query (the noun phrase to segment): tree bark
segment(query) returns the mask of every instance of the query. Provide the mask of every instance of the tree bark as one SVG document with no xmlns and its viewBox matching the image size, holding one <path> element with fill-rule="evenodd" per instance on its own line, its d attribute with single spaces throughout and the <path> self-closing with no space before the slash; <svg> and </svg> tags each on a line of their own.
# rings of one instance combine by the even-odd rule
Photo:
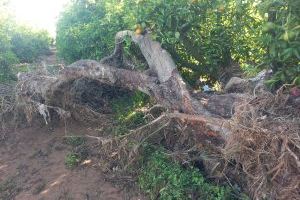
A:
<svg viewBox="0 0 300 200">
<path fill-rule="evenodd" d="M 252 178 L 254 174 L 249 173 L 247 166 L 252 166 L 252 160 L 259 159 L 256 164 L 260 164 L 261 149 L 265 150 L 267 144 L 272 148 L 277 149 L 278 144 L 288 144 L 288 134 L 294 134 L 294 127 L 289 129 L 290 122 L 282 122 L 279 127 L 273 126 L 280 131 L 279 138 L 283 132 L 285 142 L 277 140 L 276 131 L 271 130 L 273 137 L 261 140 L 267 132 L 264 125 L 259 125 L 269 119 L 269 115 L 277 116 L 272 107 L 271 112 L 265 111 L 265 104 L 270 102 L 277 103 L 277 98 L 271 98 L 262 105 L 259 112 L 252 108 L 250 104 L 254 104 L 259 98 L 249 103 L 251 96 L 244 94 L 227 94 L 207 96 L 203 94 L 197 95 L 190 93 L 169 53 L 161 47 L 159 43 L 151 40 L 150 35 L 136 35 L 130 31 L 122 31 L 116 34 L 116 43 L 114 53 L 98 62 L 93 60 L 80 60 L 63 69 L 56 77 L 48 76 L 42 73 L 28 74 L 20 74 L 17 89 L 17 102 L 28 103 L 29 111 L 35 104 L 35 108 L 42 115 L 47 123 L 50 108 L 64 115 L 68 115 L 66 111 L 77 110 L 76 106 L 69 105 L 65 106 L 65 102 L 71 101 L 72 96 L 64 95 L 76 81 L 86 79 L 103 85 L 130 90 L 138 90 L 151 96 L 159 104 L 168 109 L 169 112 L 160 113 L 158 118 L 137 130 L 140 139 L 139 143 L 130 153 L 134 151 L 145 141 L 156 133 L 163 137 L 162 141 L 167 142 L 166 137 L 161 131 L 168 126 L 170 138 L 175 138 L 174 143 L 179 143 L 178 148 L 193 153 L 194 149 L 204 155 L 210 154 L 213 159 L 203 159 L 205 168 L 218 176 L 225 173 L 231 177 L 239 177 L 243 174 L 252 186 L 259 182 Z M 127 36 L 138 45 L 149 66 L 149 70 L 142 72 L 121 68 L 126 65 L 123 53 L 123 41 Z M 224 118 L 229 118 L 234 114 L 234 104 L 245 100 L 248 102 L 244 109 L 239 111 L 232 121 Z M 233 79 L 226 88 L 229 91 L 236 91 L 244 81 Z M 248 80 L 254 83 L 254 95 L 262 85 L 258 84 L 263 78 L 257 78 Z M 225 171 L 231 168 L 227 162 L 234 159 L 237 161 L 235 170 Z M 262 185 L 267 179 L 265 171 L 258 167 L 259 174 L 263 178 Z M 76 113 L 87 121 L 91 118 Z M 175 139 L 177 132 L 182 143 Z M 287 155 L 280 147 L 280 154 Z M 295 153 L 289 149 L 293 158 Z M 199 153 L 196 159 L 201 160 Z M 243 160 L 250 158 L 249 163 Z M 291 141 L 291 147 L 296 146 Z M 145 127 L 150 129 L 147 133 Z M 176 145 L 170 147 L 177 149 Z M 245 151 L 243 155 L 238 152 Z M 285 104 L 288 99 L 283 99 Z M 255 193 L 263 188 L 258 188 Z M 270 122 L 280 123 L 274 120 Z M 258 140 L 258 146 L 254 145 Z M 261 133 L 263 137 L 257 136 Z M 269 152 L 278 152 L 274 150 Z M 255 180 L 254 184 L 251 179 Z"/>
<path fill-rule="evenodd" d="M 122 31 L 116 34 L 116 45 L 114 53 L 110 56 L 103 59 L 99 62 L 91 60 L 80 60 L 63 69 L 57 77 L 38 76 L 31 77 L 25 74 L 19 77 L 19 81 L 23 82 L 23 87 L 20 88 L 20 94 L 25 95 L 38 94 L 40 99 L 46 101 L 56 92 L 60 87 L 68 82 L 84 77 L 91 79 L 93 79 L 105 84 L 126 88 L 132 90 L 138 90 L 143 92 L 154 98 L 157 102 L 171 110 L 177 110 L 184 113 L 191 114 L 203 113 L 210 114 L 204 109 L 203 105 L 196 100 L 192 98 L 169 53 L 161 47 L 159 43 L 151 40 L 149 35 L 136 35 L 130 31 Z M 122 55 L 123 47 L 122 42 L 126 37 L 130 37 L 139 47 L 149 66 L 149 71 L 152 73 L 141 72 L 119 68 L 123 64 Z"/>
<path fill-rule="evenodd" d="M 218 97 L 208 98 L 204 104 L 192 96 L 177 69 L 175 64 L 170 55 L 158 42 L 152 41 L 149 35 L 137 35 L 130 31 L 122 31 L 116 34 L 115 49 L 113 54 L 103 59 L 99 62 L 92 60 L 80 60 L 66 67 L 60 72 L 58 76 L 53 77 L 42 74 L 23 74 L 19 76 L 19 82 L 17 90 L 18 98 L 26 102 L 36 102 L 50 106 L 56 106 L 65 108 L 64 103 L 67 97 L 61 98 L 61 94 L 70 88 L 64 87 L 78 79 L 87 78 L 109 86 L 124 88 L 131 90 L 139 90 L 155 99 L 157 103 L 165 107 L 171 112 L 183 113 L 189 115 L 197 115 L 206 116 L 207 120 L 202 123 L 207 124 L 209 129 L 213 129 L 217 132 L 222 132 L 222 127 L 216 128 L 226 121 L 220 118 L 225 117 L 231 117 L 232 106 L 237 99 L 229 95 L 223 95 L 221 103 L 217 101 Z M 128 37 L 138 45 L 149 66 L 150 76 L 148 72 L 141 72 L 120 68 L 124 65 L 123 52 L 123 40 Z M 226 105 L 222 112 L 221 105 Z M 217 133 L 222 135 L 223 133 Z"/>
</svg>

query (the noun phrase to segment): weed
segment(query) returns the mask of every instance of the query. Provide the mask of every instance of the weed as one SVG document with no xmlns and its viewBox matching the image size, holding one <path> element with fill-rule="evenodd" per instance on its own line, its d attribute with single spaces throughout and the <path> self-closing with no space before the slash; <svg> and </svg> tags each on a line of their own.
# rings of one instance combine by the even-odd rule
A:
<svg viewBox="0 0 300 200">
<path fill-rule="evenodd" d="M 18 187 L 16 182 L 15 177 L 10 177 L 9 179 L 5 180 L 5 181 L 0 183 L 0 200 L 7 200 L 14 199 L 14 198 L 21 190 L 22 189 Z"/>
<path fill-rule="evenodd" d="M 84 160 L 89 156 L 90 152 L 89 147 L 87 145 L 83 144 L 84 145 L 80 145 L 76 147 L 71 151 L 78 156 L 80 160 L 80 161 Z"/>
<path fill-rule="evenodd" d="M 127 132 L 128 132 L 129 129 L 133 129 L 138 127 L 146 123 L 146 121 L 144 117 L 144 112 L 140 111 L 142 107 L 145 107 L 148 103 L 149 105 L 150 100 L 149 96 L 148 96 L 141 92 L 136 92 L 132 95 L 126 95 L 112 101 L 112 107 L 115 114 L 115 118 L 118 123 L 116 127 L 114 128 L 113 132 L 117 135 L 121 135 Z"/>
<path fill-rule="evenodd" d="M 84 138 L 80 136 L 67 136 L 69 137 L 65 137 L 64 140 L 65 143 L 74 147 L 80 146 L 81 145 L 85 143 L 85 138 Z"/>
<path fill-rule="evenodd" d="M 142 191 L 149 195 L 150 199 L 172 200 L 205 199 L 214 200 L 229 199 L 234 199 L 232 195 L 232 191 L 228 187 L 215 185 L 206 181 L 198 169 L 191 167 L 184 168 L 179 164 L 170 160 L 162 151 L 157 151 L 152 154 L 146 162 L 146 164 L 138 178 L 138 184 Z"/>
<path fill-rule="evenodd" d="M 65 163 L 66 167 L 72 169 L 76 167 L 76 165 L 77 167 L 81 159 L 80 158 L 77 154 L 73 153 L 69 153 L 65 158 Z"/>
<path fill-rule="evenodd" d="M 65 143 L 72 146 L 72 150 L 71 153 L 67 154 L 67 155 L 65 158 L 65 165 L 69 168 L 74 168 L 83 160 L 87 158 L 89 154 L 89 150 L 87 145 L 84 143 L 86 143 L 86 139 L 82 137 L 78 136 L 70 136 L 64 138 L 64 143 Z"/>
</svg>

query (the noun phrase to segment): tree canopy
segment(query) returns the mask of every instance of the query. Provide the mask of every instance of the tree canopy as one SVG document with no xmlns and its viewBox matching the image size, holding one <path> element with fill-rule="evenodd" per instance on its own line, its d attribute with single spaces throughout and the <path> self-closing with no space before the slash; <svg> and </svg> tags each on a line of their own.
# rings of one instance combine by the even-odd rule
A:
<svg viewBox="0 0 300 200">
<path fill-rule="evenodd" d="M 249 0 L 245 1 L 241 0 L 189 0 L 153 0 L 149 1 L 141 0 L 74 0 L 62 14 L 58 23 L 57 38 L 57 44 L 60 55 L 69 62 L 84 58 L 99 59 L 113 50 L 115 33 L 121 30 L 128 29 L 142 33 L 146 31 L 151 32 L 152 36 L 157 40 L 170 52 L 183 76 L 194 87 L 199 86 L 199 78 L 211 84 L 217 81 L 226 82 L 232 76 L 242 72 L 252 75 L 263 69 L 273 69 L 274 73 L 273 79 L 268 82 L 274 86 L 295 81 L 299 84 L 299 54 L 300 50 L 299 27 L 299 13 L 300 3 L 292 0 L 271 0 L 263 1 Z"/>
</svg>

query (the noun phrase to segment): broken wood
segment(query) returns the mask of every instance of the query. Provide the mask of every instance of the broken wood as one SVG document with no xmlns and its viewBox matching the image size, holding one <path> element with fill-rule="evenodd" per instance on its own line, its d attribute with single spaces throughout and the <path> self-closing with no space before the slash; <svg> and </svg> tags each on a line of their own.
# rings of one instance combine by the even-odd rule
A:
<svg viewBox="0 0 300 200">
<path fill-rule="evenodd" d="M 67 104 L 73 96 L 67 94 L 71 90 L 69 86 L 78 80 L 85 79 L 96 81 L 100 85 L 109 85 L 113 87 L 122 88 L 134 91 L 138 90 L 154 98 L 157 103 L 167 108 L 171 112 L 183 113 L 187 115 L 196 115 L 201 116 L 204 120 L 203 125 L 223 136 L 228 134 L 229 130 L 224 131 L 222 127 L 223 121 L 222 117 L 230 117 L 233 112 L 233 106 L 236 101 L 240 101 L 242 97 L 237 97 L 232 94 L 219 96 L 215 95 L 208 98 L 204 103 L 195 98 L 191 95 L 176 66 L 169 53 L 161 47 L 160 43 L 153 41 L 149 35 L 137 35 L 131 31 L 122 31 L 116 34 L 115 41 L 115 49 L 112 55 L 104 58 L 99 62 L 92 60 L 80 60 L 62 69 L 57 76 L 49 76 L 46 74 L 21 74 L 19 77 L 19 83 L 17 89 L 17 94 L 18 98 L 26 102 L 38 102 L 39 106 L 44 104 L 50 107 L 60 107 L 68 111 L 75 107 Z M 123 41 L 128 36 L 133 42 L 137 44 L 146 60 L 150 68 L 146 71 L 142 72 L 121 68 L 125 65 L 123 57 Z M 221 99 L 221 103 L 217 100 Z"/>
<path fill-rule="evenodd" d="M 93 60 L 80 60 L 66 67 L 56 76 L 49 76 L 45 74 L 20 74 L 17 89 L 17 99 L 23 103 L 34 104 L 43 108 L 62 108 L 62 111 L 71 111 L 79 108 L 72 104 L 73 96 L 69 94 L 72 89 L 72 85 L 81 80 L 90 80 L 99 87 L 108 86 L 114 88 L 130 90 L 138 90 L 152 97 L 156 102 L 168 111 L 154 108 L 151 111 L 160 113 L 153 121 L 138 129 L 134 133 L 130 132 L 131 138 L 127 135 L 119 141 L 121 145 L 110 145 L 113 149 L 113 155 L 115 155 L 115 149 L 119 150 L 127 144 L 129 139 L 135 139 L 140 142 L 132 151 L 126 150 L 128 154 L 122 154 L 125 160 L 132 157 L 129 155 L 135 155 L 140 144 L 152 137 L 159 135 L 156 139 L 166 142 L 167 137 L 162 133 L 167 125 L 170 130 L 166 133 L 172 144 L 178 143 L 178 149 L 185 149 L 188 145 L 187 141 L 193 139 L 191 150 L 194 146 L 199 154 L 205 151 L 218 158 L 214 160 L 204 160 L 212 164 L 205 164 L 207 169 L 214 171 L 219 167 L 219 175 L 228 174 L 232 177 L 240 174 L 250 179 L 248 187 L 255 184 L 266 185 L 266 181 L 254 181 L 253 176 L 246 170 L 248 165 L 253 169 L 252 165 L 259 166 L 261 153 L 260 149 L 274 148 L 274 159 L 271 163 L 270 167 L 276 166 L 279 140 L 275 132 L 279 130 L 279 135 L 287 136 L 286 132 L 290 131 L 290 147 L 299 147 L 298 143 L 294 145 L 295 138 L 299 138 L 297 134 L 299 129 L 296 120 L 286 120 L 292 116 L 275 113 L 286 106 L 288 96 L 282 94 L 275 96 L 270 93 L 263 93 L 260 98 L 258 104 L 253 101 L 248 101 L 253 97 L 245 94 L 216 94 L 211 96 L 200 94 L 198 98 L 191 94 L 178 71 L 175 64 L 170 55 L 158 42 L 153 41 L 149 35 L 137 35 L 130 31 L 122 31 L 116 34 L 116 41 L 114 53 L 98 62 Z M 149 67 L 148 71 L 141 72 L 122 68 L 126 65 L 123 53 L 123 42 L 126 37 L 130 38 L 140 49 Z M 280 127 L 276 126 L 272 133 L 273 137 L 267 137 L 263 130 L 273 128 L 267 120 L 269 115 L 284 116 L 285 122 L 273 120 L 275 124 L 282 123 Z M 228 162 L 235 160 L 237 175 L 225 172 L 224 159 Z M 227 90 L 231 92 L 236 90 L 244 81 L 237 78 L 238 82 L 231 82 L 231 86 L 227 86 Z M 264 171 L 258 168 L 254 175 L 258 174 L 265 179 Z M 244 101 L 232 118 L 236 104 Z M 243 147 L 251 152 L 245 156 L 239 147 Z M 290 154 L 298 165 L 298 159 L 294 159 L 298 150 Z M 263 192 L 255 191 L 253 196 L 263 196 Z M 286 166 L 285 176 L 290 168 L 295 168 Z M 182 134 L 188 129 L 192 129 L 186 135 Z M 264 145 L 275 141 L 275 145 Z M 275 191 L 271 188 L 269 192 L 271 195 Z M 260 82 L 260 80 L 253 79 L 252 82 Z M 255 83 L 253 89 L 258 91 Z M 259 162 L 251 162 L 258 158 Z M 279 152 L 286 156 L 286 152 Z M 175 130 L 178 126 L 181 131 Z M 285 97 L 279 102 L 281 96 Z M 251 149 L 256 144 L 257 148 Z M 256 151 L 258 156 L 252 153 Z M 98 89 L 94 86 L 93 91 Z M 261 142 L 256 139 L 262 138 Z M 293 150 L 287 149 L 288 153 Z M 268 165 L 263 163 L 264 168 Z M 277 176 L 276 172 L 273 177 Z"/>
<path fill-rule="evenodd" d="M 154 98 L 157 102 L 171 110 L 177 110 L 181 112 L 191 114 L 203 113 L 210 114 L 204 108 L 202 104 L 198 101 L 192 98 L 169 53 L 161 47 L 159 43 L 151 40 L 149 35 L 136 35 L 130 31 L 122 31 L 116 34 L 116 45 L 114 53 L 111 56 L 104 59 L 99 62 L 91 60 L 80 60 L 63 69 L 57 77 L 52 77 L 43 75 L 37 76 L 36 74 L 33 76 L 26 74 L 19 76 L 19 82 L 22 83 L 19 89 L 20 96 L 38 96 L 38 100 L 52 104 L 49 100 L 54 98 L 56 92 L 60 90 L 63 85 L 83 77 L 99 81 L 101 83 L 124 88 L 131 90 L 138 90 L 143 92 Z M 122 40 L 129 36 L 140 48 L 149 65 L 149 69 L 152 73 L 148 76 L 146 72 L 141 72 L 119 68 L 122 58 Z"/>
</svg>

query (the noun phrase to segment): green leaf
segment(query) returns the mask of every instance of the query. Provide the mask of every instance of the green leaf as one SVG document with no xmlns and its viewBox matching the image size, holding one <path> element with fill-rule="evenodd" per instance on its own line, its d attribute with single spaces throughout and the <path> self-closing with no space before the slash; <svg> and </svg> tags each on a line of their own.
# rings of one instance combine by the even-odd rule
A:
<svg viewBox="0 0 300 200">
<path fill-rule="evenodd" d="M 300 60 L 300 55 L 297 49 L 293 49 L 295 50 L 293 52 L 296 57 Z"/>
</svg>

